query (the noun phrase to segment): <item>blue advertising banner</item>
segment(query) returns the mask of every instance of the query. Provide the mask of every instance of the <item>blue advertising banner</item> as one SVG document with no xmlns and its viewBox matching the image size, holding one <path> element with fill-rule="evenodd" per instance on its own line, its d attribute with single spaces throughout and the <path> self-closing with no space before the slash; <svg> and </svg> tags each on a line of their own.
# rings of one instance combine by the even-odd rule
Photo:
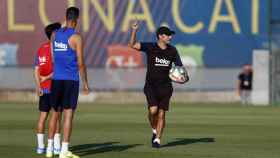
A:
<svg viewBox="0 0 280 158">
<path fill-rule="evenodd" d="M 156 41 L 155 30 L 162 25 L 166 25 L 177 32 L 173 38 L 172 44 L 176 46 L 181 55 L 185 64 L 192 66 L 219 67 L 238 67 L 252 62 L 252 51 L 255 49 L 266 49 L 268 45 L 269 13 L 269 0 L 63 0 L 59 1 L 53 0 L 27 0 L 23 1 L 7 0 L 5 1 L 0 1 L 0 21 L 1 25 L 0 34 L 0 44 L 7 43 L 17 46 L 15 64 L 31 66 L 37 49 L 46 39 L 42 28 L 51 22 L 64 21 L 65 13 L 65 9 L 69 6 L 76 6 L 81 9 L 81 13 L 78 30 L 82 35 L 84 39 L 86 64 L 91 67 L 141 67 L 145 66 L 145 55 L 135 52 L 127 47 L 130 34 L 130 26 L 134 20 L 138 20 L 140 24 L 140 28 L 138 32 L 138 41 Z"/>
</svg>

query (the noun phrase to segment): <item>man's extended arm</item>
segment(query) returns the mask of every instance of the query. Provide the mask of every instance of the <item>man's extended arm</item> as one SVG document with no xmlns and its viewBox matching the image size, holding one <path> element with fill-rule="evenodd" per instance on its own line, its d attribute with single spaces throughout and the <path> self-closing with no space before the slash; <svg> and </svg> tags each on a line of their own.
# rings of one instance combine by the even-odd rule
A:
<svg viewBox="0 0 280 158">
<path fill-rule="evenodd" d="M 136 41 L 136 35 L 138 28 L 139 27 L 137 22 L 136 22 L 132 25 L 131 29 L 132 29 L 130 37 L 130 40 L 128 45 L 129 47 L 134 49 L 139 50 L 141 49 L 141 45 L 140 43 Z"/>
</svg>

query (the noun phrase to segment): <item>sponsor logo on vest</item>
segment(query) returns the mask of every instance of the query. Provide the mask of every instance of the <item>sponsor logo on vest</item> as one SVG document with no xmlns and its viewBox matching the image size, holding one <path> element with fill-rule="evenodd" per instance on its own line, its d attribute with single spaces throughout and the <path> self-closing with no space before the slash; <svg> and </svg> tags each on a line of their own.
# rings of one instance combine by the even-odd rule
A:
<svg viewBox="0 0 280 158">
<path fill-rule="evenodd" d="M 48 59 L 44 56 L 40 57 L 39 58 L 39 64 L 40 66 L 46 64 L 47 60 Z"/>
<path fill-rule="evenodd" d="M 54 48 L 55 46 L 54 50 L 57 51 L 67 51 L 68 47 L 67 44 L 60 42 L 58 42 L 54 41 Z"/>
<path fill-rule="evenodd" d="M 170 62 L 170 61 L 165 59 L 161 59 L 157 57 L 155 59 L 155 66 L 169 66 Z"/>
</svg>

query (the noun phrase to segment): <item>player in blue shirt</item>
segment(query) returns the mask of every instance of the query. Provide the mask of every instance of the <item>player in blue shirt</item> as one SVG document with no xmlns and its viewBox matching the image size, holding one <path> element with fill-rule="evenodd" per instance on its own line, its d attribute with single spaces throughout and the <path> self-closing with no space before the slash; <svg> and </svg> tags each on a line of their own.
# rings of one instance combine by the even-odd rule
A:
<svg viewBox="0 0 280 158">
<path fill-rule="evenodd" d="M 66 26 L 56 31 L 54 36 L 52 39 L 52 44 L 54 65 L 53 74 L 53 80 L 51 90 L 51 103 L 54 110 L 50 123 L 49 128 L 49 139 L 46 156 L 48 157 L 52 157 L 52 153 L 53 147 L 52 142 L 55 130 L 55 125 L 58 120 L 58 112 L 62 109 L 64 114 L 63 131 L 63 137 L 61 151 L 59 158 L 67 158 L 72 157 L 76 158 L 79 157 L 70 152 L 68 147 L 71 135 L 72 127 L 72 122 L 75 110 L 77 106 L 78 97 L 79 93 L 79 78 L 81 77 L 83 84 L 83 92 L 88 95 L 89 91 L 89 87 L 88 84 L 86 67 L 84 63 L 83 55 L 83 51 L 82 44 L 83 46 L 82 37 L 75 30 L 77 23 L 79 15 L 79 9 L 75 7 L 69 7 L 66 12 Z"/>
</svg>

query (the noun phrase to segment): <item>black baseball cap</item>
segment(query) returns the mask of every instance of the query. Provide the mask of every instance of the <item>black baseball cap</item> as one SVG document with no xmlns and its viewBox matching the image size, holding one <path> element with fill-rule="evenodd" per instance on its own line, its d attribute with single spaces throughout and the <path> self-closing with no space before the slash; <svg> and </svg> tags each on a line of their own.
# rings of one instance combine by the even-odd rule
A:
<svg viewBox="0 0 280 158">
<path fill-rule="evenodd" d="M 165 26 L 162 26 L 158 28 L 156 32 L 157 36 L 159 35 L 163 35 L 164 34 L 169 36 L 175 34 L 175 31 L 170 30 L 169 28 Z"/>
</svg>

